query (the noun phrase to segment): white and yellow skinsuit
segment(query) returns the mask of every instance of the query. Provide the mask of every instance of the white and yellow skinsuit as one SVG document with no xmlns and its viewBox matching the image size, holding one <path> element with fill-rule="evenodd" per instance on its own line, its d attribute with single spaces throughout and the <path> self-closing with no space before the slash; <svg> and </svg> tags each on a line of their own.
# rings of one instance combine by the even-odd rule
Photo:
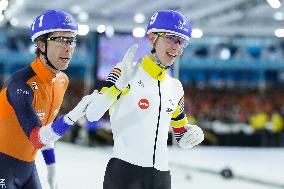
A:
<svg viewBox="0 0 284 189">
<path fill-rule="evenodd" d="M 122 63 L 117 64 L 110 74 L 107 80 L 107 87 L 103 88 L 101 92 L 97 95 L 97 99 L 92 102 L 87 109 L 86 114 L 88 121 L 97 121 L 111 105 L 110 112 L 110 119 L 114 142 L 113 156 L 132 164 L 144 167 L 154 167 L 161 171 L 169 171 L 168 160 L 167 141 L 169 128 L 172 126 L 178 142 L 186 130 L 183 126 L 187 125 L 187 119 L 184 110 L 184 104 L 183 100 L 184 92 L 180 81 L 169 76 L 164 69 L 155 64 L 147 55 L 139 62 L 139 66 L 138 70 L 126 89 L 122 92 L 115 87 L 115 84 L 120 75 Z"/>
</svg>

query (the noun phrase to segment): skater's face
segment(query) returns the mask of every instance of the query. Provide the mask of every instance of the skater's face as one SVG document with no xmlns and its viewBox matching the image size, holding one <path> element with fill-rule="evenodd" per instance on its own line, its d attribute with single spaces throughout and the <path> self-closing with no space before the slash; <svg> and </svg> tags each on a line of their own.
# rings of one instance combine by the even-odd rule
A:
<svg viewBox="0 0 284 189">
<path fill-rule="evenodd" d="M 160 33 L 156 34 L 150 33 L 149 35 L 149 39 L 154 46 L 156 50 L 156 55 L 164 66 L 171 66 L 179 56 L 183 53 L 183 49 L 185 48 L 187 44 L 187 40 L 173 34 L 167 33 Z"/>
<path fill-rule="evenodd" d="M 75 34 L 71 32 L 53 32 L 52 35 L 47 38 L 47 56 L 52 65 L 58 70 L 66 70 L 71 60 L 76 45 L 76 41 Z M 44 53 L 45 52 L 44 50 L 45 46 L 42 42 L 41 47 Z M 56 70 L 51 69 L 51 70 L 56 72 Z"/>
</svg>

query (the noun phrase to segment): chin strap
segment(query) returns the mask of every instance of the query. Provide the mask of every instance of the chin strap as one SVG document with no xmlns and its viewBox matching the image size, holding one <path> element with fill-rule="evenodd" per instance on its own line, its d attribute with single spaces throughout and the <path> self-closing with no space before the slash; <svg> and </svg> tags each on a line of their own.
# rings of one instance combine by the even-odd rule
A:
<svg viewBox="0 0 284 189">
<path fill-rule="evenodd" d="M 171 66 L 166 66 L 163 64 L 162 63 L 158 57 L 156 53 L 152 53 L 153 57 L 155 58 L 154 62 L 159 66 L 162 68 L 167 69 Z"/>
<path fill-rule="evenodd" d="M 171 66 L 166 66 L 161 62 L 156 53 L 155 45 L 156 41 L 157 40 L 159 36 L 157 35 L 156 39 L 154 40 L 153 47 L 151 51 L 152 54 L 155 59 L 154 61 L 157 65 L 161 67 L 162 68 L 167 69 Z"/>
<path fill-rule="evenodd" d="M 47 65 L 51 67 L 52 69 L 59 70 L 53 66 L 55 65 L 52 65 L 47 56 L 47 38 L 45 38 L 45 50 L 46 48 L 45 52 L 44 52 L 39 49 L 40 53 L 45 57 Z"/>
</svg>

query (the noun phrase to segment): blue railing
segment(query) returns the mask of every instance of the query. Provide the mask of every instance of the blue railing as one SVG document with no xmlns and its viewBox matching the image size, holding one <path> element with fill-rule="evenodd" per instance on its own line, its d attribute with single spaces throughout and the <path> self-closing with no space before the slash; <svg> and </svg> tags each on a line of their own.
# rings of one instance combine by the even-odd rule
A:
<svg viewBox="0 0 284 189">
<path fill-rule="evenodd" d="M 284 70 L 284 60 L 280 61 L 280 60 L 275 61 L 269 60 L 251 60 L 239 59 L 223 60 L 219 59 L 201 58 L 197 58 L 181 57 L 180 62 L 180 68 L 184 69 L 193 70 L 246 70 L 252 70 L 256 71 L 275 70 L 275 71 Z"/>
</svg>

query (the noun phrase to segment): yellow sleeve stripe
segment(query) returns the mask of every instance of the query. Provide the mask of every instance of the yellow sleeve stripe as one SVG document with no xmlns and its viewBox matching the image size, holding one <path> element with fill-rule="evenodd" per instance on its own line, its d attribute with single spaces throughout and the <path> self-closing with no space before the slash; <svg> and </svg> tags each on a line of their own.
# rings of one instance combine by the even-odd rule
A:
<svg viewBox="0 0 284 189">
<path fill-rule="evenodd" d="M 173 114 L 172 117 L 172 118 L 176 118 L 181 114 L 179 105 Z"/>
<path fill-rule="evenodd" d="M 103 87 L 100 92 L 103 93 L 110 93 L 110 97 L 115 97 L 116 99 L 118 95 L 119 97 L 120 93 L 122 97 L 123 96 L 127 94 L 130 90 L 130 88 L 128 87 L 124 90 L 122 92 L 119 90 L 113 85 L 114 86 L 109 87 L 111 88 L 105 87 Z"/>
<path fill-rule="evenodd" d="M 127 94 L 130 90 L 130 88 L 128 87 L 124 90 L 122 92 L 119 90 L 118 90 L 114 85 L 109 88 L 107 87 L 103 87 L 100 92 L 106 94 L 106 97 L 111 100 L 111 105 L 109 109 L 111 110 L 112 109 L 114 104 L 118 98 L 119 95 L 123 96 Z"/>
<path fill-rule="evenodd" d="M 109 87 L 111 88 L 103 87 L 100 92 L 106 94 L 106 96 L 107 98 L 112 100 L 113 102 L 116 101 L 118 95 L 119 96 L 121 93 L 120 89 L 119 91 L 113 84 L 113 86 Z"/>
<path fill-rule="evenodd" d="M 122 91 L 121 96 L 123 96 L 127 94 L 130 90 L 130 88 L 128 87 Z"/>
<path fill-rule="evenodd" d="M 117 89 L 113 84 L 110 88 L 106 87 L 103 87 L 100 92 L 101 93 L 103 93 L 107 96 L 105 97 L 111 101 L 111 104 L 109 110 L 111 110 L 112 109 L 115 102 L 116 102 L 117 98 L 121 93 L 121 91 Z"/>
<path fill-rule="evenodd" d="M 183 126 L 187 124 L 188 123 L 186 115 L 183 119 L 177 121 L 173 121 L 172 119 L 171 124 L 171 126 L 175 128 L 178 128 Z"/>
<path fill-rule="evenodd" d="M 103 87 L 100 92 L 103 93 L 104 93 L 110 88 L 106 87 Z"/>
</svg>

